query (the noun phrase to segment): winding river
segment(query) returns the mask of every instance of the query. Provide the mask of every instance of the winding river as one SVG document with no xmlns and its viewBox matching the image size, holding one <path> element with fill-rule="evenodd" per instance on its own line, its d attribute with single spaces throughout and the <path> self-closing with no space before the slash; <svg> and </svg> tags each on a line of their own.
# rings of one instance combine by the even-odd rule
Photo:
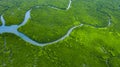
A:
<svg viewBox="0 0 120 67">
<path fill-rule="evenodd" d="M 37 8 L 41 7 L 46 6 L 53 9 L 58 10 L 65 10 L 66 11 L 70 9 L 71 8 L 72 0 L 69 0 L 68 4 L 66 8 L 61 8 L 56 6 L 50 5 L 38 5 L 31 7 L 33 8 Z"/>
<path fill-rule="evenodd" d="M 65 35 L 58 39 L 52 42 L 44 43 L 40 43 L 34 40 L 33 40 L 26 35 L 21 32 L 18 31 L 18 27 L 19 28 L 25 25 L 30 18 L 31 18 L 30 13 L 32 9 L 28 10 L 25 14 L 25 16 L 23 21 L 20 25 L 16 25 L 6 26 L 5 23 L 6 22 L 2 14 L 0 18 L 0 19 L 2 23 L 2 25 L 0 27 L 0 34 L 9 33 L 11 33 L 16 35 L 25 41 L 31 44 L 38 46 L 45 46 L 51 44 L 53 44 L 65 39 L 65 38 L 69 36 L 72 31 L 76 28 L 83 26 L 85 24 L 79 24 L 81 25 L 74 26 L 68 30 L 68 31 Z M 71 6 L 72 0 L 69 0 L 69 3 L 67 8 L 65 9 L 68 10 L 69 10 Z M 111 25 L 111 20 L 109 17 L 108 26 L 107 27 Z M 50 8 L 58 9 L 60 8 L 56 8 L 52 7 Z M 89 25 L 87 26 L 91 26 L 93 27 L 95 26 Z M 49 5 L 49 7 L 50 7 L 50 6 Z"/>
<path fill-rule="evenodd" d="M 33 40 L 21 32 L 18 31 L 18 27 L 19 29 L 20 27 L 25 25 L 29 19 L 30 18 L 30 14 L 31 10 L 28 10 L 25 15 L 24 20 L 20 25 L 16 25 L 6 26 L 5 23 L 6 22 L 2 14 L 1 19 L 2 25 L 0 27 L 0 34 L 7 33 L 11 33 L 16 35 L 25 41 L 31 44 L 38 46 L 46 46 L 47 45 L 56 43 L 62 40 L 63 40 L 70 35 L 70 34 L 75 28 L 83 26 L 83 24 L 81 24 L 77 26 L 75 26 L 69 29 L 67 33 L 62 37 L 52 42 L 44 43 L 40 43 Z"/>
</svg>

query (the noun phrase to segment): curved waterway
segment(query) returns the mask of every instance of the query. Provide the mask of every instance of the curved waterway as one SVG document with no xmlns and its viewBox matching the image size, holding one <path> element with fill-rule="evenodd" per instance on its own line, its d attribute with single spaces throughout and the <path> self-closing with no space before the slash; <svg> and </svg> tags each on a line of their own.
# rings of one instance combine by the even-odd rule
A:
<svg viewBox="0 0 120 67">
<path fill-rule="evenodd" d="M 18 27 L 19 29 L 20 27 L 25 25 L 29 19 L 30 18 L 30 14 L 31 10 L 28 10 L 25 15 L 24 21 L 19 25 L 17 25 L 5 26 L 5 22 L 6 22 L 4 19 L 3 15 L 2 14 L 1 19 L 2 25 L 0 27 L 0 34 L 6 33 L 10 33 L 14 34 L 18 36 L 25 41 L 31 44 L 38 46 L 46 46 L 47 45 L 56 43 L 62 40 L 63 40 L 70 35 L 70 34 L 75 28 L 83 26 L 83 24 L 81 24 L 77 26 L 75 26 L 69 29 L 67 33 L 62 37 L 61 38 L 56 40 L 52 42 L 44 43 L 40 43 L 33 40 L 21 32 L 18 31 Z"/>
<path fill-rule="evenodd" d="M 71 8 L 72 0 L 69 0 L 68 4 L 66 8 L 61 8 L 56 6 L 50 5 L 38 5 L 31 7 L 34 8 L 39 8 L 45 6 L 46 6 L 53 9 L 58 10 L 65 10 L 66 11 L 70 9 Z"/>
<path fill-rule="evenodd" d="M 76 28 L 83 26 L 83 24 L 82 24 L 75 26 L 74 26 L 68 30 L 68 31 L 65 35 L 58 39 L 52 42 L 44 43 L 40 43 L 34 40 L 33 40 L 21 32 L 18 31 L 18 27 L 19 29 L 20 27 L 25 25 L 30 18 L 30 15 L 31 9 L 29 10 L 25 13 L 25 16 L 23 21 L 20 25 L 16 25 L 6 26 L 5 23 L 6 22 L 2 14 L 0 19 L 2 23 L 2 25 L 0 27 L 0 34 L 7 33 L 11 33 L 16 35 L 25 41 L 31 44 L 38 46 L 45 46 L 51 44 L 53 44 L 65 39 L 65 38 L 69 36 L 72 31 Z M 112 19 L 109 19 L 108 25 L 109 27 L 111 23 L 110 20 Z M 90 26 L 91 26 L 91 25 L 90 24 Z"/>
</svg>

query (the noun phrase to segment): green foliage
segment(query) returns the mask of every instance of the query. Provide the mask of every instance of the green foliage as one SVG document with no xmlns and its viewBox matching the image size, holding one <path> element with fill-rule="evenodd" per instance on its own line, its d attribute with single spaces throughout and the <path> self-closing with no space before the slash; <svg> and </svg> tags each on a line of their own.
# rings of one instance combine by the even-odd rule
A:
<svg viewBox="0 0 120 67">
<path fill-rule="evenodd" d="M 57 43 L 45 46 L 46 47 L 39 47 L 25 42 L 25 41 L 18 37 L 13 34 L 6 33 L 4 34 L 0 34 L 0 67 L 120 67 L 120 18 L 119 20 L 120 14 L 120 1 L 118 0 L 72 0 L 71 8 L 69 10 L 65 10 L 69 2 L 69 0 L 19 0 L 0 0 L 0 13 L 2 16 L 3 14 L 6 21 L 6 25 L 20 24 L 23 21 L 24 17 L 26 11 L 32 8 L 31 15 L 31 19 L 28 21 L 26 25 L 20 28 L 19 27 L 19 31 L 25 34 L 34 40 L 38 42 L 43 43 L 50 42 L 56 40 L 65 35 L 69 28 L 82 23 L 85 24 L 81 27 L 77 28 L 73 30 L 69 37 Z M 107 28 L 109 18 L 111 18 L 111 25 Z M 59 9 L 54 9 L 48 6 L 53 6 L 57 8 Z"/>
</svg>

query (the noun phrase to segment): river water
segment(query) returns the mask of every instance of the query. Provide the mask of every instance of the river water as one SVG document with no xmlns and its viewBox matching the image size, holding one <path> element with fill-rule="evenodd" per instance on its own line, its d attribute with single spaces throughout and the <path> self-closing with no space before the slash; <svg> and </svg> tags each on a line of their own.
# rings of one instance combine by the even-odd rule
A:
<svg viewBox="0 0 120 67">
<path fill-rule="evenodd" d="M 47 45 L 56 43 L 62 40 L 63 40 L 70 35 L 70 34 L 75 28 L 83 26 L 83 24 L 77 25 L 79 26 L 74 26 L 68 30 L 68 32 L 62 37 L 52 42 L 44 43 L 40 43 L 31 39 L 31 38 L 22 33 L 18 31 L 18 27 L 19 29 L 20 27 L 25 25 L 29 19 L 30 17 L 30 11 L 32 10 L 28 10 L 25 15 L 24 20 L 20 25 L 17 25 L 5 26 L 5 21 L 3 16 L 1 16 L 2 27 L 1 25 L 0 28 L 0 34 L 6 33 L 10 33 L 14 34 L 18 36 L 25 41 L 31 44 L 38 46 L 46 46 Z"/>
</svg>

